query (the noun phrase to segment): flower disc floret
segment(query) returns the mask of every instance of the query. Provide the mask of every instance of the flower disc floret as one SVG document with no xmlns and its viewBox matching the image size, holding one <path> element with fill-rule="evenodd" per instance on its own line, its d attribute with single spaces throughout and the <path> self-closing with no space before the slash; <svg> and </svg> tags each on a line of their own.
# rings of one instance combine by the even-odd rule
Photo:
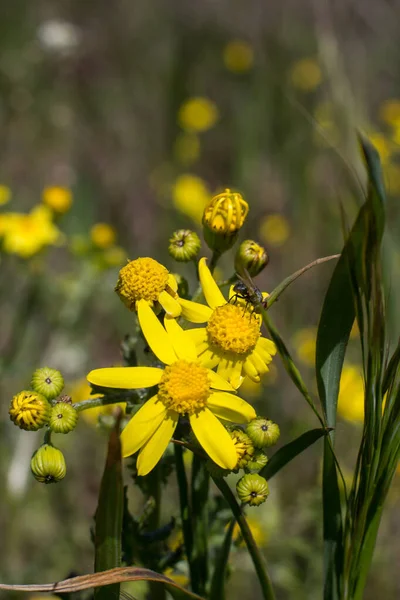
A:
<svg viewBox="0 0 400 600">
<path fill-rule="evenodd" d="M 169 274 L 167 269 L 155 260 L 149 257 L 143 257 L 131 261 L 124 267 L 120 271 L 116 291 L 122 300 L 130 310 L 134 310 L 136 306 L 136 302 L 143 299 L 148 302 L 156 302 L 159 296 L 167 287 Z"/>
<path fill-rule="evenodd" d="M 209 343 L 214 345 L 224 351 L 231 352 L 242 355 L 252 351 L 255 347 L 260 335 L 259 323 L 257 319 L 246 311 L 241 307 L 228 303 L 215 309 L 212 314 L 207 325 L 207 333 Z"/>
<path fill-rule="evenodd" d="M 205 407 L 210 393 L 210 384 L 207 369 L 201 366 L 197 363 L 190 362 L 183 360 L 178 360 L 173 364 L 165 368 L 162 378 L 159 384 L 158 395 L 159 400 L 163 402 L 166 407 L 175 411 L 180 414 L 187 414 L 191 415 Z"/>
</svg>

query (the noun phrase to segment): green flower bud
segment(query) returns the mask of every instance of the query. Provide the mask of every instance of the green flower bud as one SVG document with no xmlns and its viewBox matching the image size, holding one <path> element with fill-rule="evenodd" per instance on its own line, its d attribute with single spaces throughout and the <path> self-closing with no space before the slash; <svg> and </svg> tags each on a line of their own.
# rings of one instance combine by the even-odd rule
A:
<svg viewBox="0 0 400 600">
<path fill-rule="evenodd" d="M 64 387 L 64 380 L 60 371 L 48 367 L 44 367 L 36 370 L 33 374 L 31 384 L 33 389 L 44 396 L 49 400 L 56 398 L 60 394 Z"/>
<path fill-rule="evenodd" d="M 249 423 L 246 428 L 246 432 L 252 440 L 255 447 L 260 448 L 264 448 L 272 446 L 277 443 L 280 435 L 280 430 L 278 425 L 270 420 L 262 418 L 256 418 Z"/>
<path fill-rule="evenodd" d="M 185 299 L 187 299 L 189 294 L 189 285 L 186 279 L 179 274 L 175 273 L 173 273 L 173 275 L 177 283 L 178 288 L 177 291 L 179 297 Z"/>
<path fill-rule="evenodd" d="M 51 411 L 51 406 L 47 399 L 42 395 L 34 391 L 28 391 L 24 390 L 14 396 L 11 402 L 9 410 L 10 419 L 20 428 L 29 431 L 35 431 L 41 428 L 48 423 Z"/>
<path fill-rule="evenodd" d="M 229 432 L 234 442 L 236 451 L 238 456 L 238 460 L 235 469 L 244 468 L 251 459 L 254 453 L 254 446 L 252 441 L 249 436 L 240 429 L 235 429 Z"/>
<path fill-rule="evenodd" d="M 72 431 L 76 426 L 78 419 L 78 413 L 76 409 L 70 404 L 65 402 L 59 402 L 52 407 L 49 423 L 49 428 L 55 433 L 59 433 L 66 434 Z"/>
<path fill-rule="evenodd" d="M 266 465 L 268 461 L 268 457 L 261 450 L 257 450 L 254 454 L 252 458 L 246 465 L 246 471 L 254 472 L 258 472 L 259 471 Z"/>
<path fill-rule="evenodd" d="M 170 239 L 169 248 L 168 249 L 170 256 L 179 262 L 189 262 L 197 257 L 200 250 L 201 244 L 199 236 L 193 231 L 181 229 L 175 232 Z"/>
<path fill-rule="evenodd" d="M 235 256 L 235 270 L 240 274 L 245 268 L 249 274 L 254 277 L 260 273 L 265 267 L 268 264 L 269 258 L 264 248 L 254 241 L 252 240 L 245 240 L 240 245 Z"/>
<path fill-rule="evenodd" d="M 242 503 L 251 505 L 252 506 L 257 506 L 263 503 L 269 495 L 269 488 L 266 479 L 257 474 L 246 474 L 237 482 L 236 488 L 238 496 Z"/>
<path fill-rule="evenodd" d="M 61 451 L 53 446 L 48 444 L 44 444 L 36 451 L 31 460 L 31 470 L 34 476 L 39 482 L 48 484 L 51 483 L 55 483 L 63 479 L 66 474 L 66 465 L 64 457 Z"/>
<path fill-rule="evenodd" d="M 230 249 L 237 240 L 238 232 L 243 225 L 247 216 L 249 208 L 247 203 L 239 193 L 232 192 L 228 188 L 222 193 L 214 196 L 205 208 L 203 215 L 203 227 L 204 239 L 211 250 L 218 253 L 222 253 Z"/>
</svg>

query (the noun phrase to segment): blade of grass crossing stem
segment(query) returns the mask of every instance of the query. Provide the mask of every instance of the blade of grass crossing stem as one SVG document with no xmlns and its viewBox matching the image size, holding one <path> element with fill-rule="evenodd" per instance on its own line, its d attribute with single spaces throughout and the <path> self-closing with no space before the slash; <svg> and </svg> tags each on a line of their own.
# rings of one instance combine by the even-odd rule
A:
<svg viewBox="0 0 400 600">
<path fill-rule="evenodd" d="M 124 493 L 123 489 L 122 468 L 121 447 L 119 434 L 121 416 L 118 416 L 116 425 L 110 435 L 106 462 L 101 484 L 98 505 L 95 517 L 95 573 L 121 566 L 121 545 L 123 510 L 123 499 Z M 106 600 L 113 596 L 119 598 L 120 586 L 119 582 L 108 586 L 96 588 L 94 594 L 95 600 Z"/>
<path fill-rule="evenodd" d="M 305 450 L 315 443 L 320 438 L 328 434 L 329 430 L 317 428 L 317 429 L 309 430 L 291 442 L 282 447 L 269 459 L 267 465 L 258 473 L 268 480 L 270 480 L 274 475 Z"/>
<path fill-rule="evenodd" d="M 325 297 L 317 334 L 316 361 L 316 370 L 318 390 L 328 426 L 334 428 L 336 424 L 336 413 L 341 373 L 347 344 L 355 317 L 354 301 L 350 275 L 349 262 L 363 255 L 363 247 L 369 232 L 370 221 L 374 222 L 377 238 L 381 239 L 383 232 L 382 201 L 384 194 L 378 155 L 374 148 L 364 139 L 360 137 L 360 143 L 367 167 L 369 179 L 368 196 L 357 217 L 333 274 Z M 324 517 L 325 569 L 324 594 L 325 600 L 336 600 L 340 593 L 340 579 L 343 557 L 342 520 L 339 487 L 333 447 L 334 431 L 324 445 L 323 500 Z M 362 265 L 351 265 L 358 272 Z"/>
</svg>

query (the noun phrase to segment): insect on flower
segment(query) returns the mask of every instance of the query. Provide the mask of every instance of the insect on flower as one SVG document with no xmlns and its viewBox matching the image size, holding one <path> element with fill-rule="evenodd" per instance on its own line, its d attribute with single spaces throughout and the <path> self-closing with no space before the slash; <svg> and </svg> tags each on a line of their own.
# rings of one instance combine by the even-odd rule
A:
<svg viewBox="0 0 400 600">
<path fill-rule="evenodd" d="M 267 298 L 263 296 L 263 294 L 259 288 L 255 285 L 246 269 L 243 269 L 242 274 L 236 273 L 238 280 L 231 290 L 235 293 L 229 298 L 229 302 L 234 303 L 239 299 L 244 301 L 246 304 L 245 309 L 247 309 L 249 305 L 253 307 L 253 312 L 260 312 L 260 308 L 267 310 Z"/>
</svg>

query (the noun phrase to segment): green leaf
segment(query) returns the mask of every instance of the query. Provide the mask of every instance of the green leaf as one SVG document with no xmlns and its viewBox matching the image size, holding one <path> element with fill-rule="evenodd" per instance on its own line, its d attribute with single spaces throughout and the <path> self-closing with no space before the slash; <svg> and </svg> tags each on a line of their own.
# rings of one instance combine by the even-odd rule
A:
<svg viewBox="0 0 400 600">
<path fill-rule="evenodd" d="M 328 434 L 329 430 L 319 428 L 307 431 L 291 442 L 282 447 L 271 457 L 266 465 L 259 473 L 262 476 L 268 480 L 272 478 L 274 475 L 305 450 L 316 442 L 320 438 Z"/>
<path fill-rule="evenodd" d="M 212 600 L 224 600 L 225 594 L 226 573 L 231 547 L 234 528 L 236 523 L 235 519 L 232 519 L 227 528 L 222 546 L 219 550 L 216 559 L 210 588 L 209 599 Z"/>
<path fill-rule="evenodd" d="M 121 545 L 123 510 L 124 498 L 120 436 L 120 417 L 109 437 L 108 452 L 105 467 L 101 483 L 97 510 L 95 516 L 95 573 L 121 566 Z M 120 584 L 116 583 L 107 587 L 102 587 L 95 590 L 95 600 L 106 600 L 113 596 L 119 598 Z"/>
</svg>

